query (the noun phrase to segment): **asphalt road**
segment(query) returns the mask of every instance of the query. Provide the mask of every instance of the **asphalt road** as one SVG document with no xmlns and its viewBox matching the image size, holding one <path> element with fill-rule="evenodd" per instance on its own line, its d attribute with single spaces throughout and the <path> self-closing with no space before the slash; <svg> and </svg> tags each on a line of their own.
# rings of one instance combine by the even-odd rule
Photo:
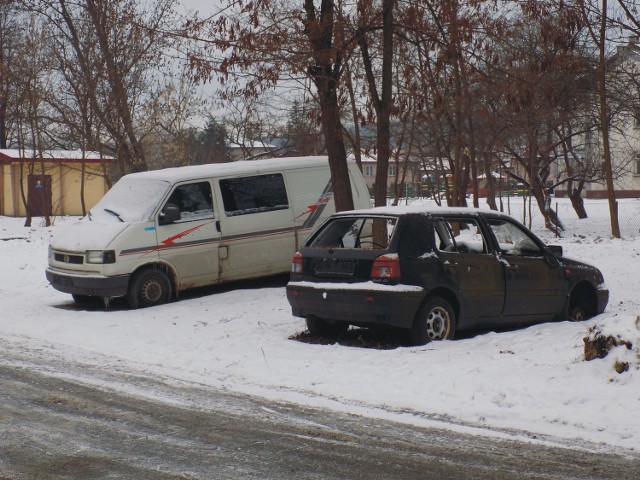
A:
<svg viewBox="0 0 640 480">
<path fill-rule="evenodd" d="M 122 368 L 102 369 L 58 359 L 40 358 L 36 352 L 21 351 L 0 338 L 0 479 L 397 479 L 640 479 L 640 455 L 624 456 L 579 448 L 550 447 L 540 444 L 453 433 L 445 429 L 425 429 L 392 422 L 268 401 L 145 375 Z"/>
</svg>

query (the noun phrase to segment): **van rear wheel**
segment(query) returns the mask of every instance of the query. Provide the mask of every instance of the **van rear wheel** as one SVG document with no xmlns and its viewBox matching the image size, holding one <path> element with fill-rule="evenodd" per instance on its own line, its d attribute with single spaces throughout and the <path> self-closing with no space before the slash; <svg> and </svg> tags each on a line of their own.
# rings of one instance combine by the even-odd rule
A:
<svg viewBox="0 0 640 480">
<path fill-rule="evenodd" d="M 143 308 L 166 303 L 171 297 L 171 283 L 168 276 L 161 269 L 146 269 L 136 273 L 131 280 L 127 296 L 128 302 L 131 308 Z"/>
</svg>

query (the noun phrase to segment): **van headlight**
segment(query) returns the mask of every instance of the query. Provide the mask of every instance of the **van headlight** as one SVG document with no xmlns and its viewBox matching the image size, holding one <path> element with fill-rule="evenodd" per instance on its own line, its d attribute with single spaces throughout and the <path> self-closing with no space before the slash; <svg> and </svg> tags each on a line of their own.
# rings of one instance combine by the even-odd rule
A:
<svg viewBox="0 0 640 480">
<path fill-rule="evenodd" d="M 108 264 L 115 263 L 115 251 L 111 250 L 97 250 L 93 251 L 86 251 L 86 262 L 90 264 Z"/>
</svg>

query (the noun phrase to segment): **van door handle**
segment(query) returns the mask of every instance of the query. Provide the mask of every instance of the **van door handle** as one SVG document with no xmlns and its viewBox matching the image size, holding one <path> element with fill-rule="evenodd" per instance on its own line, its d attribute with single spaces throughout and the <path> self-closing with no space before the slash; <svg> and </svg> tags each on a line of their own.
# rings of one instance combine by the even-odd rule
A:
<svg viewBox="0 0 640 480">
<path fill-rule="evenodd" d="M 215 223 L 216 228 L 217 232 L 221 232 L 220 226 L 220 222 L 218 219 Z"/>
</svg>

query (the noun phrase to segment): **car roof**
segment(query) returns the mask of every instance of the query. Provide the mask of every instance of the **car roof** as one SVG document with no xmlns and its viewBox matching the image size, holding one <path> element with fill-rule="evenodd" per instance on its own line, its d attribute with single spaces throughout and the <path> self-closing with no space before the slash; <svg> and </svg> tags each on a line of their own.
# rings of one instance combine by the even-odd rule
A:
<svg viewBox="0 0 640 480">
<path fill-rule="evenodd" d="M 376 207 L 369 209 L 360 209 L 335 213 L 334 216 L 361 216 L 384 215 L 400 216 L 420 214 L 428 216 L 451 215 L 481 216 L 495 218 L 514 219 L 508 215 L 493 210 L 467 207 L 424 206 L 418 205 L 408 205 L 406 206 L 386 206 Z"/>
</svg>

